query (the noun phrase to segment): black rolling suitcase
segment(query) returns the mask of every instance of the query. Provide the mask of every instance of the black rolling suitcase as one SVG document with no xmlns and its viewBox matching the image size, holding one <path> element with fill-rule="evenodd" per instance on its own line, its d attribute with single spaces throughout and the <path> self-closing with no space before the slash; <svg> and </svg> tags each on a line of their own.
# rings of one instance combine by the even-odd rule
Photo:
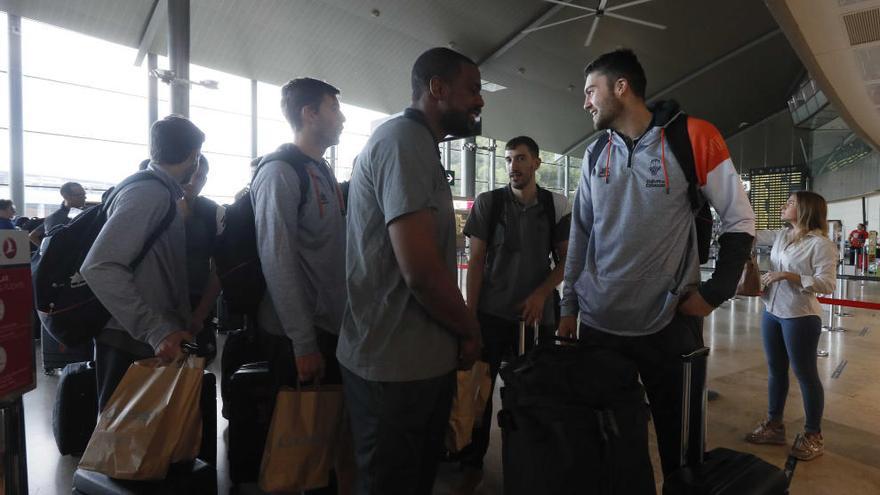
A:
<svg viewBox="0 0 880 495">
<path fill-rule="evenodd" d="M 49 375 L 53 374 L 62 369 L 69 364 L 94 360 L 94 342 L 90 339 L 88 342 L 75 347 L 69 347 L 59 342 L 47 332 L 46 327 L 41 325 L 41 352 L 44 372 Z"/>
<path fill-rule="evenodd" d="M 73 495 L 217 495 L 217 477 L 215 468 L 202 460 L 196 459 L 195 461 L 171 465 L 166 479 L 158 481 L 137 481 L 113 479 L 102 473 L 81 469 L 76 470 L 73 477 Z"/>
<path fill-rule="evenodd" d="M 62 455 L 81 455 L 84 451 L 87 444 L 96 426 L 98 411 L 98 406 L 96 386 L 96 372 L 93 361 L 68 364 L 64 368 L 58 382 L 52 417 L 53 434 L 59 451 Z"/>
<path fill-rule="evenodd" d="M 229 398 L 228 455 L 230 480 L 235 483 L 257 482 L 263 452 L 273 413 L 277 391 L 275 380 L 266 361 L 242 365 L 230 378 Z"/>
<path fill-rule="evenodd" d="M 215 324 L 217 332 L 221 334 L 231 332 L 248 327 L 248 319 L 243 313 L 233 313 L 229 311 L 223 293 L 218 298 L 215 313 Z"/>
<path fill-rule="evenodd" d="M 705 453 L 706 409 L 706 364 L 709 348 L 703 348 L 684 356 L 683 400 L 681 468 L 665 478 L 662 495 L 784 495 L 788 493 L 789 486 L 797 461 L 793 456 L 789 456 L 784 469 L 780 469 L 753 455 L 725 448 L 717 448 Z"/>
<path fill-rule="evenodd" d="M 232 375 L 244 364 L 263 361 L 262 355 L 257 338 L 256 330 L 248 329 L 240 329 L 228 333 L 222 352 L 220 361 L 221 375 L 221 382 L 222 416 L 229 420 L 229 404 L 231 400 L 230 383 Z"/>
<path fill-rule="evenodd" d="M 543 344 L 514 360 L 500 371 L 505 386 L 501 389 L 502 409 L 497 416 L 502 432 L 502 458 L 505 495 L 550 495 L 635 494 L 654 493 L 655 488 L 648 446 L 648 410 L 634 363 L 609 350 L 582 346 Z M 525 348 L 525 325 L 520 326 L 520 350 Z"/>
</svg>

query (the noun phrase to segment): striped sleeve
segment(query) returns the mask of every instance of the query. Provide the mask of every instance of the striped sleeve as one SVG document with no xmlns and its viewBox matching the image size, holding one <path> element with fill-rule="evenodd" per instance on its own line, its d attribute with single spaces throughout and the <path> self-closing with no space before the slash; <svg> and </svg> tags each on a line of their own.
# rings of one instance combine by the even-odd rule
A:
<svg viewBox="0 0 880 495">
<path fill-rule="evenodd" d="M 755 236 L 755 217 L 742 183 L 730 157 L 730 153 L 722 136 L 715 126 L 705 120 L 689 117 L 687 125 L 695 161 L 697 179 L 702 193 L 720 216 L 722 234 L 738 232 Z"/>
</svg>

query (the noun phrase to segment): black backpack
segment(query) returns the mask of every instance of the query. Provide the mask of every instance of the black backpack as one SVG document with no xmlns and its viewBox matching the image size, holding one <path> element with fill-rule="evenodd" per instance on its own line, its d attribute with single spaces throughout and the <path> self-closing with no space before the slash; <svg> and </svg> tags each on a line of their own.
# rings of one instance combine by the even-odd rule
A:
<svg viewBox="0 0 880 495">
<path fill-rule="evenodd" d="M 91 207 L 67 224 L 57 226 L 47 232 L 40 251 L 32 262 L 35 303 L 42 323 L 53 337 L 66 346 L 75 347 L 98 335 L 104 328 L 111 316 L 94 294 L 79 272 L 83 262 L 107 220 L 107 210 L 119 191 L 133 183 L 145 180 L 162 180 L 151 171 L 141 171 L 125 179 L 117 186 L 104 204 Z M 169 210 L 158 227 L 147 240 L 140 254 L 129 266 L 132 270 L 139 265 L 160 235 L 166 231 L 176 215 L 176 201 L 169 193 L 170 201 Z"/>
<path fill-rule="evenodd" d="M 701 264 L 708 262 L 712 237 L 713 219 L 710 206 L 700 191 L 697 177 L 695 160 L 687 127 L 687 115 L 683 113 L 679 117 L 672 120 L 665 128 L 670 150 L 677 160 L 688 181 L 688 194 L 696 228 L 699 259 Z M 589 156 L 589 173 L 592 174 L 600 154 L 608 143 L 610 135 L 604 131 L 597 140 L 592 152 Z"/>
<path fill-rule="evenodd" d="M 549 223 L 549 243 L 551 254 L 555 263 L 559 263 L 559 259 L 554 249 L 553 235 L 556 224 L 556 218 L 555 205 L 552 192 L 546 189 L 536 186 L 538 203 L 541 205 Z M 487 246 L 491 246 L 497 225 L 502 222 L 506 201 L 505 195 L 508 186 L 491 190 L 491 200 L 489 222 L 489 230 L 487 242 Z"/>
<path fill-rule="evenodd" d="M 549 225 L 549 239 L 550 253 L 555 265 L 561 261 L 554 249 L 554 230 L 556 226 L 556 215 L 554 199 L 551 191 L 537 186 L 537 199 L 543 210 Z M 486 241 L 487 247 L 492 245 L 492 241 L 494 237 L 496 226 L 503 222 L 506 200 L 507 186 L 491 190 L 491 203 L 490 207 L 488 239 Z M 554 315 L 557 322 L 560 320 L 561 300 L 558 290 L 553 289 L 554 303 Z M 486 261 L 487 267 L 493 264 L 494 253 L 489 249 Z"/>
<path fill-rule="evenodd" d="M 223 297 L 229 311 L 233 313 L 248 314 L 255 314 L 266 290 L 266 285 L 259 258 L 256 235 L 254 212 L 249 190 L 226 208 L 225 229 L 219 237 L 214 257 L 222 288 Z M 305 166 L 311 159 L 292 144 L 284 144 L 277 151 L 263 157 L 253 174 L 255 178 L 264 164 L 274 161 L 282 161 L 291 165 L 298 174 L 301 194 L 300 207 L 304 205 L 307 198 L 310 179 Z"/>
</svg>

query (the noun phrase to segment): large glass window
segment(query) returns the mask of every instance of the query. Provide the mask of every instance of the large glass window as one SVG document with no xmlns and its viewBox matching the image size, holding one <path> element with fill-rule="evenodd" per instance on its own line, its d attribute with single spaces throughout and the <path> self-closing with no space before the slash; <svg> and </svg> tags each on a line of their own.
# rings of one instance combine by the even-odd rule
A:
<svg viewBox="0 0 880 495">
<path fill-rule="evenodd" d="M 491 166 L 492 156 L 493 150 L 491 149 L 492 141 L 488 138 L 478 136 L 476 139 L 477 146 L 475 160 L 475 196 L 481 193 L 489 190 L 489 170 Z"/>
<path fill-rule="evenodd" d="M 505 156 L 506 150 L 504 141 L 494 140 L 494 151 L 491 148 L 493 141 L 489 138 L 477 136 L 475 191 L 477 195 L 493 188 L 503 187 L 509 182 Z M 540 156 L 542 163 L 536 174 L 536 181 L 540 186 L 563 195 L 565 186 L 565 156 L 542 150 Z M 444 158 L 444 165 L 448 169 L 455 171 L 456 177 L 456 185 L 453 189 L 454 195 L 463 195 L 464 185 L 462 181 L 462 166 L 461 147 L 465 140 L 456 140 L 448 143 L 449 149 L 448 159 Z M 576 191 L 580 177 L 581 158 L 571 157 L 569 168 L 569 193 Z M 489 171 L 493 151 L 495 158 L 494 164 L 495 174 L 495 181 L 494 186 L 489 183 Z"/>
<path fill-rule="evenodd" d="M 223 203 L 231 203 L 236 192 L 242 189 L 250 180 L 249 168 L 251 149 L 251 83 L 249 79 L 221 72 L 195 65 L 190 65 L 190 81 L 213 80 L 218 82 L 218 89 L 208 89 L 193 84 L 190 93 L 190 118 L 205 132 L 206 138 L 201 151 L 210 162 L 210 172 L 203 194 Z"/>
<path fill-rule="evenodd" d="M 0 111 L 0 130 L 4 130 L 8 128 L 9 123 L 8 100 L 9 102 L 8 91 L 8 47 L 6 43 L 6 34 L 8 29 L 7 22 L 7 16 L 5 12 L 0 11 L 0 36 L 3 36 L 4 41 L 0 45 L 0 98 L 2 102 L 2 108 L 8 109 L 5 111 Z M 8 161 L 9 159 L 8 152 L 0 158 L 0 170 L 8 170 Z M 0 146 L 4 146 L 1 142 Z"/>
<path fill-rule="evenodd" d="M 133 66 L 137 50 L 33 21 L 22 19 L 22 28 L 25 193 L 27 204 L 20 214 L 44 216 L 56 209 L 61 200 L 58 187 L 70 180 L 82 183 L 91 202 L 97 202 L 106 189 L 136 170 L 138 163 L 148 156 L 148 82 L 146 62 L 140 67 Z M 230 202 L 236 192 L 248 183 L 251 157 L 251 80 L 192 64 L 189 79 L 193 81 L 212 80 L 219 82 L 217 90 L 195 85 L 190 88 L 190 117 L 207 135 L 202 151 L 212 167 L 203 194 L 222 203 Z M 258 154 L 268 153 L 282 143 L 292 141 L 292 132 L 280 111 L 280 86 L 258 83 Z M 340 143 L 335 151 L 337 177 L 345 181 L 350 176 L 352 163 L 370 135 L 372 123 L 387 116 L 342 103 L 347 120 Z M 0 113 L 0 185 L 8 185 L 9 153 L 8 110 Z M 170 86 L 159 81 L 159 117 L 170 114 Z M 0 50 L 0 70 L 5 77 L 9 71 L 6 48 Z M 8 76 L 0 79 L 0 99 L 8 103 Z M 0 11 L 0 28 L 6 32 L 6 15 Z M 168 58 L 158 57 L 158 67 L 168 68 Z M 8 188 L 0 196 L 8 197 Z"/>
<path fill-rule="evenodd" d="M 507 184 L 509 180 L 505 157 L 506 151 L 505 147 L 507 142 L 496 140 L 495 157 L 496 155 L 495 164 L 495 183 L 494 188 L 498 188 Z"/>
<path fill-rule="evenodd" d="M 453 193 L 453 196 L 464 196 L 463 191 L 462 155 L 461 151 L 464 140 L 461 139 L 457 140 L 449 141 L 449 161 L 446 165 L 446 169 L 453 171 L 455 175 L 455 184 L 452 189 Z"/>
<path fill-rule="evenodd" d="M 536 181 L 542 187 L 562 194 L 564 181 L 563 173 L 564 161 L 564 156 L 542 150 L 540 150 L 540 156 L 542 163 L 536 174 Z"/>
<path fill-rule="evenodd" d="M 581 180 L 582 172 L 582 159 L 572 156 L 569 159 L 569 197 L 573 199 Z"/>
<path fill-rule="evenodd" d="M 341 106 L 342 111 L 346 118 L 343 131 L 336 153 L 335 173 L 338 180 L 343 181 L 349 180 L 355 159 L 367 142 L 374 126 L 378 122 L 388 117 L 385 113 L 369 110 L 344 103 L 345 95 L 340 95 L 343 102 Z"/>
<path fill-rule="evenodd" d="M 280 144 L 292 141 L 292 131 L 282 114 L 280 105 L 281 97 L 281 87 L 265 83 L 259 82 L 257 86 L 257 129 L 258 138 L 257 153 L 261 156 L 274 151 Z"/>
<path fill-rule="evenodd" d="M 80 181 L 86 188 L 89 201 L 99 201 L 101 192 L 136 169 L 137 163 L 146 155 L 147 121 L 145 69 L 133 66 L 135 50 L 25 19 L 21 20 L 22 45 L 24 150 L 25 181 L 27 206 L 20 214 L 41 216 L 54 210 L 61 200 L 56 188 L 68 180 Z M 7 112 L 3 112 L 4 127 L 8 127 Z M 8 147 L 8 134 L 4 134 L 4 147 Z"/>
</svg>

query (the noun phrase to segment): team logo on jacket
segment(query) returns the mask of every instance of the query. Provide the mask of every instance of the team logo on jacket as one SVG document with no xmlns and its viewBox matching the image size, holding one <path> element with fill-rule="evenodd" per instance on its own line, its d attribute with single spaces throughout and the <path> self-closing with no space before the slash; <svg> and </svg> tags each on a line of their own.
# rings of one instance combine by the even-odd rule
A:
<svg viewBox="0 0 880 495">
<path fill-rule="evenodd" d="M 656 176 L 659 172 L 661 168 L 661 164 L 660 160 L 656 159 L 652 159 L 649 167 L 649 171 L 650 171 L 652 175 Z"/>
</svg>

